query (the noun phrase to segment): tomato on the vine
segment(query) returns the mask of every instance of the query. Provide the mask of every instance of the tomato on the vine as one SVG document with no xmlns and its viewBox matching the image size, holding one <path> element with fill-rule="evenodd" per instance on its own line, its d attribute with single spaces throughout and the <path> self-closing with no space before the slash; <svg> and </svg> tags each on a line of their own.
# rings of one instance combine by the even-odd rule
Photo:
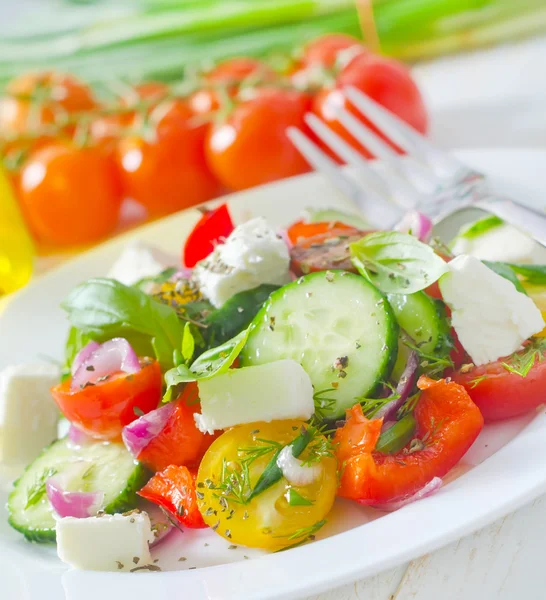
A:
<svg viewBox="0 0 546 600">
<path fill-rule="evenodd" d="M 350 49 L 357 54 L 367 54 L 367 50 L 360 40 L 348 34 L 336 33 L 321 36 L 313 40 L 304 46 L 301 61 L 302 66 L 319 65 L 328 69 L 333 68 L 340 57 L 340 54 Z"/>
<path fill-rule="evenodd" d="M 254 89 L 254 98 L 237 103 L 226 120 L 211 127 L 206 140 L 206 153 L 210 166 L 222 184 L 233 190 L 240 190 L 309 171 L 309 166 L 287 137 L 286 129 L 291 126 L 308 131 L 303 118 L 310 106 L 310 98 L 307 94 L 294 90 L 269 87 Z"/>
<path fill-rule="evenodd" d="M 346 99 L 342 89 L 351 85 L 366 94 L 420 132 L 425 133 L 427 129 L 427 113 L 422 97 L 408 70 L 397 61 L 368 53 L 363 53 L 355 56 L 338 74 L 334 86 L 323 89 L 316 96 L 313 103 L 313 111 L 337 133 L 366 157 L 373 157 L 372 153 L 357 142 L 337 120 L 336 111 L 340 108 L 345 108 L 369 127 L 382 138 L 388 141 L 387 137 L 374 125 L 357 111 Z"/>
<path fill-rule="evenodd" d="M 214 197 L 219 190 L 218 184 L 205 162 L 204 145 L 207 125 L 192 122 L 193 114 L 186 102 L 182 100 L 175 100 L 164 106 L 165 110 L 153 128 L 142 133 L 131 133 L 121 139 L 116 150 L 116 159 L 120 168 L 122 181 L 125 193 L 145 207 L 151 217 L 155 217 L 174 212 L 201 203 Z"/>
<path fill-rule="evenodd" d="M 240 83 L 246 79 L 255 78 L 258 83 L 275 81 L 276 73 L 265 63 L 254 58 L 238 57 L 221 62 L 210 71 L 204 75 L 205 86 L 191 95 L 189 99 L 190 107 L 195 113 L 204 115 L 215 111 L 222 107 L 222 93 L 217 88 L 221 86 L 228 98 L 233 97 L 236 93 Z"/>
<path fill-rule="evenodd" d="M 52 123 L 57 120 L 61 122 L 72 114 L 96 108 L 96 102 L 89 87 L 71 75 L 53 72 L 25 73 L 10 81 L 6 88 L 6 94 L 0 101 L 0 131 L 13 134 L 20 134 L 38 129 L 44 125 Z"/>
<path fill-rule="evenodd" d="M 117 226 L 122 197 L 119 180 L 113 161 L 94 147 L 79 147 L 71 143 L 58 142 L 33 153 L 21 171 L 18 188 L 19 201 L 29 226 L 37 241 L 45 245 L 60 246 L 75 246 L 95 242 L 111 233 Z"/>
</svg>

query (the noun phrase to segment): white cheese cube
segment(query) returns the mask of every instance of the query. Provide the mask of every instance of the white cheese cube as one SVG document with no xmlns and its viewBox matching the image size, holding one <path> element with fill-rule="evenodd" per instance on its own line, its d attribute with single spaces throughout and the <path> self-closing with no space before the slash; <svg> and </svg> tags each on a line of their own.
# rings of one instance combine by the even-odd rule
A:
<svg viewBox="0 0 546 600">
<path fill-rule="evenodd" d="M 50 388 L 59 382 L 60 372 L 57 366 L 46 363 L 11 366 L 0 372 L 0 462 L 8 464 L 23 464 L 32 461 L 44 447 L 57 438 L 57 426 L 60 414 L 50 392 Z"/>
<path fill-rule="evenodd" d="M 151 277 L 157 275 L 168 267 L 177 266 L 178 262 L 177 258 L 166 253 L 157 248 L 147 245 L 142 242 L 137 240 L 127 245 L 123 250 L 119 257 L 109 270 L 107 277 L 118 281 L 126 285 L 131 285 L 146 277 Z"/>
<path fill-rule="evenodd" d="M 481 365 L 509 355 L 518 350 L 526 339 L 542 330 L 545 325 L 543 317 L 531 298 L 517 291 L 513 284 L 491 270 L 475 257 L 461 255 L 448 263 L 449 272 L 440 278 L 439 283 L 443 298 L 452 311 L 452 324 L 463 347 L 468 353 L 475 365 Z"/>
<path fill-rule="evenodd" d="M 263 217 L 258 217 L 238 226 L 226 240 L 224 244 L 218 245 L 210 256 L 195 267 L 193 277 L 204 296 L 216 307 L 220 307 L 236 293 L 251 289 L 263 284 L 283 285 L 289 281 L 289 267 L 290 259 L 287 246 L 275 233 Z"/>
<path fill-rule="evenodd" d="M 57 552 L 60 559 L 74 568 L 98 571 L 125 571 L 152 564 L 149 546 L 154 538 L 149 517 L 145 512 L 125 514 L 118 514 L 84 518 L 67 517 L 58 519 L 56 526 Z"/>
<path fill-rule="evenodd" d="M 274 420 L 293 419 L 309 419 L 314 412 L 313 388 L 309 377 L 301 365 L 292 359 L 285 359 L 262 365 L 231 370 L 226 373 L 198 383 L 201 408 L 202 413 L 194 415 L 198 428 L 202 431 L 212 432 L 240 424 L 262 421 L 269 422 Z"/>
<path fill-rule="evenodd" d="M 455 255 L 466 254 L 473 256 L 481 260 L 531 264 L 544 264 L 546 260 L 546 249 L 531 238 L 513 226 L 506 224 L 500 224 L 472 237 L 467 237 L 463 234 L 457 237 L 452 244 L 452 250 Z"/>
</svg>

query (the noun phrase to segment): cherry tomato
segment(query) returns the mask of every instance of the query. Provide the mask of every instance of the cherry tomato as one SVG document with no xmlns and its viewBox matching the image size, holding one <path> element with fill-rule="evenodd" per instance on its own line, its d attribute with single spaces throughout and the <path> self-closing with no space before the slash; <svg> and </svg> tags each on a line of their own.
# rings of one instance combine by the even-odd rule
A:
<svg viewBox="0 0 546 600">
<path fill-rule="evenodd" d="M 415 450 L 415 442 L 410 452 L 409 446 L 393 454 L 384 454 L 373 450 L 380 434 L 382 419 L 369 421 L 363 414 L 361 405 L 357 404 L 347 412 L 347 423 L 335 432 L 334 443 L 339 444 L 336 451 L 341 477 L 338 495 L 369 505 L 378 505 L 410 497 L 422 488 L 435 477 L 442 477 L 463 457 L 475 440 L 483 427 L 483 418 L 478 408 L 462 386 L 446 380 L 435 381 L 422 376 L 417 384 L 422 391 L 414 413 L 417 424 L 415 438 L 421 440 L 422 447 Z"/>
<path fill-rule="evenodd" d="M 342 227 L 336 227 L 321 234 L 305 238 L 299 238 L 299 242 L 290 249 L 291 269 L 298 276 L 313 272 L 338 269 L 353 272 L 358 272 L 351 260 L 349 247 L 351 243 L 358 241 L 369 232 L 363 231 L 343 225 Z"/>
<path fill-rule="evenodd" d="M 304 116 L 309 107 L 310 99 L 308 95 L 294 90 L 267 88 L 255 89 L 255 98 L 239 103 L 223 123 L 213 125 L 208 134 L 206 144 L 206 153 L 211 168 L 221 182 L 227 187 L 233 190 L 240 190 L 309 171 L 309 166 L 289 140 L 286 134 L 286 128 L 292 126 L 306 130 Z"/>
<path fill-rule="evenodd" d="M 277 550 L 306 540 L 306 530 L 320 523 L 329 512 L 334 502 L 337 480 L 335 459 L 327 453 L 317 455 L 316 449 L 326 443 L 326 439 L 318 432 L 300 456 L 301 461 L 310 460 L 315 474 L 308 483 L 295 485 L 282 476 L 271 486 L 251 498 L 251 492 L 276 452 L 293 441 L 307 425 L 303 421 L 287 420 L 237 426 L 225 432 L 211 445 L 200 465 L 197 480 L 197 487 L 201 494 L 198 498 L 198 505 L 205 522 L 233 544 Z"/>
<path fill-rule="evenodd" d="M 541 349 L 544 345 L 542 339 L 531 342 L 525 348 L 511 357 L 480 366 L 476 366 L 463 372 L 455 372 L 452 376 L 453 380 L 462 385 L 479 408 L 483 415 L 486 422 L 492 422 L 522 415 L 535 409 L 545 402 L 546 392 L 546 361 L 541 359 Z M 534 361 L 526 373 L 524 367 L 527 361 Z M 520 364 L 519 374 L 510 370 L 510 368 L 517 370 Z"/>
<path fill-rule="evenodd" d="M 113 147 L 112 142 L 117 141 L 123 132 L 124 128 L 128 128 L 134 124 L 137 113 L 132 111 L 124 111 L 114 114 L 106 114 L 92 121 L 90 125 L 90 133 L 92 138 L 108 151 Z M 165 83 L 150 81 L 138 85 L 133 88 L 121 98 L 120 103 L 121 108 L 125 107 L 129 108 L 135 106 L 138 102 L 146 101 L 150 103 L 149 108 L 144 112 L 148 113 L 169 93 L 169 88 Z"/>
<path fill-rule="evenodd" d="M 337 133 L 355 148 L 367 157 L 373 157 L 372 153 L 357 142 L 337 120 L 335 111 L 339 108 L 345 108 L 386 140 L 388 139 L 346 100 L 342 89 L 346 86 L 353 86 L 362 91 L 420 132 L 425 134 L 427 127 L 427 115 L 421 94 L 406 68 L 396 61 L 367 53 L 355 56 L 342 70 L 337 77 L 334 87 L 324 89 L 316 95 L 313 104 L 313 111 Z"/>
<path fill-rule="evenodd" d="M 205 74 L 204 79 L 207 86 L 190 96 L 189 102 L 192 110 L 197 114 L 208 114 L 217 110 L 222 107 L 222 95 L 215 87 L 223 86 L 228 97 L 234 98 L 242 81 L 251 77 L 256 78 L 257 82 L 274 81 L 277 77 L 274 71 L 264 62 L 251 58 L 240 57 L 227 60 L 218 64 L 215 68 Z"/>
<path fill-rule="evenodd" d="M 180 397 L 174 401 L 176 407 L 161 432 L 148 443 L 138 456 L 138 460 L 154 471 L 161 471 L 170 465 L 182 465 L 190 467 L 197 467 L 201 459 L 210 445 L 214 441 L 215 436 L 203 433 L 197 429 L 193 415 L 200 412 L 197 383 L 188 383 Z"/>
<path fill-rule="evenodd" d="M 120 140 L 116 153 L 125 193 L 145 207 L 151 217 L 155 217 L 171 213 L 211 199 L 219 192 L 219 186 L 206 164 L 203 148 L 206 130 L 206 126 L 192 123 L 192 113 L 185 101 L 177 100 L 169 104 L 149 138 L 140 135 L 132 134 Z"/>
<path fill-rule="evenodd" d="M 141 358 L 141 370 L 135 374 L 114 373 L 104 381 L 74 391 L 70 389 L 71 380 L 69 379 L 51 389 L 52 396 L 63 414 L 72 424 L 92 437 L 100 439 L 116 439 L 120 437 L 122 428 L 136 419 L 138 410 L 146 413 L 156 408 L 161 400 L 162 388 L 162 378 L 159 362 Z"/>
<path fill-rule="evenodd" d="M 195 485 L 195 473 L 182 466 L 171 465 L 152 477 L 148 482 L 138 493 L 142 497 L 158 505 L 167 511 L 182 525 L 189 528 L 202 528 L 207 527 L 198 509 Z"/>
<path fill-rule="evenodd" d="M 0 100 L 0 131 L 13 134 L 24 133 L 63 118 L 70 114 L 83 111 L 90 110 L 96 107 L 96 103 L 90 88 L 72 76 L 53 72 L 24 73 L 7 84 L 5 97 Z"/>
<path fill-rule="evenodd" d="M 206 210 L 186 240 L 183 251 L 183 263 L 187 268 L 192 268 L 201 260 L 207 257 L 213 251 L 216 244 L 222 241 L 229 236 L 234 229 L 234 227 L 229 210 L 226 204 L 223 204 L 212 210 Z"/>
<path fill-rule="evenodd" d="M 45 245 L 62 246 L 71 246 L 92 243 L 112 233 L 117 224 L 122 197 L 119 180 L 113 161 L 101 153 L 98 149 L 89 147 L 83 148 L 59 142 L 48 146 L 31 155 L 21 172 L 19 188 L 19 200 L 27 221 L 37 241 Z"/>
<path fill-rule="evenodd" d="M 301 62 L 304 66 L 315 65 L 319 65 L 328 69 L 334 68 L 341 52 L 354 49 L 355 54 L 365 54 L 368 52 L 360 40 L 350 35 L 338 33 L 333 33 L 321 36 L 313 40 L 304 46 Z"/>
</svg>

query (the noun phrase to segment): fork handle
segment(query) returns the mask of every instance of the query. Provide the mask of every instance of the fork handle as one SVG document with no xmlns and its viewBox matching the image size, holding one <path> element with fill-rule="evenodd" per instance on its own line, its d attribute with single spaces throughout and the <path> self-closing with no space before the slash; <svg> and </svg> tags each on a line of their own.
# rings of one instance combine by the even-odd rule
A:
<svg viewBox="0 0 546 600">
<path fill-rule="evenodd" d="M 495 215 L 526 233 L 532 237 L 542 245 L 546 246 L 546 214 L 527 207 L 523 205 L 504 197 L 492 196 L 474 203 L 475 206 Z"/>
</svg>

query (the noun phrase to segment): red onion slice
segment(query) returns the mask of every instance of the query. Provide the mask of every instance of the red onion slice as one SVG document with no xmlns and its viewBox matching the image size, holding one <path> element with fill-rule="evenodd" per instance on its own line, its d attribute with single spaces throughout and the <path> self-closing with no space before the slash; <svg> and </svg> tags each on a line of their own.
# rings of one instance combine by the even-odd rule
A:
<svg viewBox="0 0 546 600">
<path fill-rule="evenodd" d="M 374 416 L 375 419 L 383 418 L 385 422 L 390 421 L 396 418 L 396 413 L 401 406 L 406 401 L 415 385 L 417 378 L 419 363 L 419 359 L 418 354 L 414 351 L 410 351 L 407 362 L 396 389 L 396 398 L 385 404 Z"/>
<path fill-rule="evenodd" d="M 433 224 L 429 218 L 423 214 L 415 211 L 409 211 L 404 216 L 396 228 L 398 231 L 405 232 L 409 232 L 423 242 L 427 242 L 430 238 Z"/>
<path fill-rule="evenodd" d="M 373 505 L 374 508 L 387 512 L 393 512 L 409 504 L 432 495 L 441 487 L 443 482 L 441 478 L 435 477 L 416 493 L 409 497 L 401 500 L 383 504 L 381 505 Z"/>
<path fill-rule="evenodd" d="M 71 375 L 73 376 L 80 366 L 100 347 L 99 343 L 94 341 L 90 341 L 87 345 L 82 348 L 76 355 L 71 366 Z"/>
<path fill-rule="evenodd" d="M 138 357 L 127 340 L 123 338 L 115 338 L 100 345 L 82 362 L 73 375 L 71 383 L 71 390 L 74 391 L 83 388 L 86 384 L 95 383 L 101 378 L 120 371 L 130 374 L 140 372 L 141 366 Z"/>
<path fill-rule="evenodd" d="M 46 493 L 53 510 L 61 517 L 67 517 L 84 518 L 95 516 L 102 507 L 104 499 L 104 492 L 100 491 L 94 492 L 89 492 L 67 491 L 67 481 L 71 474 L 81 477 L 83 470 L 89 468 L 89 465 L 80 466 L 74 464 L 74 470 L 59 475 L 55 475 L 49 478 L 46 483 Z"/>
<path fill-rule="evenodd" d="M 124 443 L 128 450 L 134 458 L 138 458 L 143 449 L 162 431 L 175 408 L 176 403 L 171 402 L 160 407 L 140 417 L 123 428 L 122 437 Z"/>
</svg>

